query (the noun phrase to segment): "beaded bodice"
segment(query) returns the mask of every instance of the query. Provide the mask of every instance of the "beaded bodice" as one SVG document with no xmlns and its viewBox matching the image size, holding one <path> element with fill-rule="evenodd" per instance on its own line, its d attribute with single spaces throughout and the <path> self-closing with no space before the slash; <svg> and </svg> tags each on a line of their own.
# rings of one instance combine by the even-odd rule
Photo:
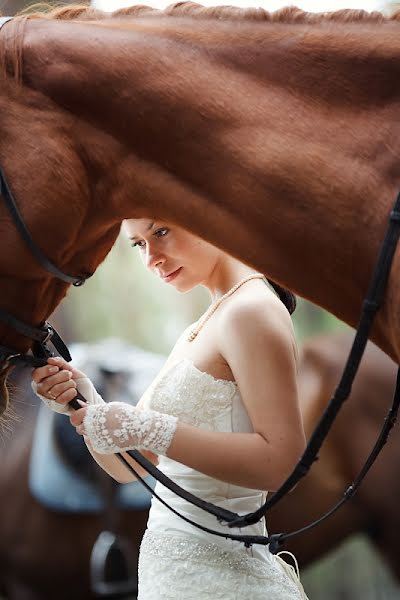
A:
<svg viewBox="0 0 400 600">
<path fill-rule="evenodd" d="M 182 421 L 197 427 L 215 430 L 219 430 L 219 423 L 231 412 L 233 398 L 237 391 L 237 386 L 234 382 L 215 378 L 209 374 L 199 370 L 190 359 L 183 358 L 175 361 L 162 371 L 147 390 L 142 398 L 144 401 L 143 408 L 149 408 L 178 417 Z"/>
<path fill-rule="evenodd" d="M 202 429 L 225 432 L 252 432 L 253 428 L 242 401 L 238 387 L 234 382 L 216 378 L 198 369 L 191 360 L 184 358 L 173 362 L 163 369 L 142 398 L 144 408 L 148 408 L 177 417 L 182 421 Z M 204 499 L 239 513 L 244 513 L 256 510 L 265 499 L 265 492 L 219 481 L 161 455 L 159 463 L 160 469 L 181 486 Z M 148 526 L 150 530 L 169 530 L 176 534 L 189 534 L 200 540 L 204 534 L 175 516 L 155 499 L 152 505 Z M 215 518 L 178 497 L 158 483 L 157 491 L 163 499 L 184 515 L 211 528 L 225 531 L 225 527 L 219 524 Z M 265 525 L 261 521 L 245 531 L 259 535 L 265 534 Z M 230 551 L 237 543 L 217 537 L 215 543 Z"/>
</svg>

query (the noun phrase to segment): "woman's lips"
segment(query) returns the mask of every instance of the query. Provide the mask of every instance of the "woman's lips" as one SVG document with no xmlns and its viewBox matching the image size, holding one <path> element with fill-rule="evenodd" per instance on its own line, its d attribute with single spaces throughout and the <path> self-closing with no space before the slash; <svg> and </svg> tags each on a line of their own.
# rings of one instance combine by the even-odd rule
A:
<svg viewBox="0 0 400 600">
<path fill-rule="evenodd" d="M 163 280 L 168 283 L 170 282 L 178 276 L 182 268 L 182 266 L 175 271 L 171 273 L 167 276 L 163 277 Z"/>
</svg>

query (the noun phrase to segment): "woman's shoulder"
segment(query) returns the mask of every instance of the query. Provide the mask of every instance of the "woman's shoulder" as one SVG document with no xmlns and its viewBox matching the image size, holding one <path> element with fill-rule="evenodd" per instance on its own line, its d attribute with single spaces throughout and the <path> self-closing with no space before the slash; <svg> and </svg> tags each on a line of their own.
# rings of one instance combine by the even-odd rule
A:
<svg viewBox="0 0 400 600">
<path fill-rule="evenodd" d="M 263 365 L 268 363 L 283 371 L 291 368 L 295 369 L 298 354 L 294 329 L 290 315 L 284 304 L 269 288 L 260 286 L 254 287 L 237 296 L 234 302 L 230 302 L 221 313 L 218 323 L 218 351 L 230 367 L 238 384 L 241 372 L 245 378 L 250 373 L 258 372 L 257 376 L 263 373 Z"/>
<path fill-rule="evenodd" d="M 219 327 L 228 327 L 239 328 L 251 326 L 252 330 L 255 326 L 264 329 L 284 328 L 293 331 L 293 326 L 291 317 L 286 307 L 273 291 L 266 285 L 254 285 L 246 289 L 240 290 L 233 296 L 220 313 Z"/>
<path fill-rule="evenodd" d="M 259 361 L 288 366 L 297 364 L 298 354 L 294 330 L 290 314 L 282 302 L 267 286 L 265 290 L 247 290 L 245 294 L 238 295 L 234 302 L 229 303 L 220 315 L 217 338 L 218 351 L 230 367 L 239 385 L 240 373 L 249 371 L 249 356 L 254 370 Z"/>
<path fill-rule="evenodd" d="M 284 353 L 289 353 L 297 357 L 297 347 L 292 319 L 288 311 L 280 299 L 268 287 L 254 286 L 252 290 L 248 289 L 239 295 L 222 310 L 217 325 L 217 336 L 220 354 L 229 362 L 232 355 L 238 353 L 246 356 L 250 353 L 262 353 L 265 357 L 269 352 Z"/>
</svg>

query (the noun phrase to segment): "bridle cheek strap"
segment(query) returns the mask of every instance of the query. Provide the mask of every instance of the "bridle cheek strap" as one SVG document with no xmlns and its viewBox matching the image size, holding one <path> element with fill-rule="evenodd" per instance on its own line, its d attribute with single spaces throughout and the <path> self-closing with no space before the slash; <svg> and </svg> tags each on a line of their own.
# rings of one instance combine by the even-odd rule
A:
<svg viewBox="0 0 400 600">
<path fill-rule="evenodd" d="M 7 325 L 14 329 L 23 336 L 33 340 L 32 349 L 31 354 L 27 354 L 19 353 L 12 349 L 0 344 L 0 360 L 12 364 L 23 364 L 33 367 L 37 367 L 46 364 L 48 358 L 54 355 L 48 345 L 50 342 L 63 358 L 69 362 L 71 358 L 68 348 L 56 330 L 47 321 L 41 327 L 33 327 L 18 319 L 6 311 L 0 309 L 0 319 Z"/>
<path fill-rule="evenodd" d="M 21 215 L 10 188 L 8 184 L 3 171 L 0 166 L 0 195 L 4 197 L 5 204 L 21 237 L 27 245 L 31 253 L 43 269 L 64 282 L 78 286 L 82 285 L 92 274 L 85 274 L 79 277 L 71 276 L 62 271 L 51 261 L 46 256 L 33 239 L 30 232 Z"/>
</svg>

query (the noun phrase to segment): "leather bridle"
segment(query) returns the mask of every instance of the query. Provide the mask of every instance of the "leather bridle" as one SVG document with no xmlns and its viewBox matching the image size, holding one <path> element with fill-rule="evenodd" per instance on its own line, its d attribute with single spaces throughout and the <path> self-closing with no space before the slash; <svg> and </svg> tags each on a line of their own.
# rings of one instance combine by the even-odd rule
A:
<svg viewBox="0 0 400 600">
<path fill-rule="evenodd" d="M 59 353 L 67 360 L 71 360 L 68 348 L 54 328 L 47 321 L 38 327 L 31 326 L 4 310 L 0 308 L 0 319 L 23 336 L 33 340 L 32 355 L 19 353 L 5 346 L 0 345 L 0 360 L 4 362 L 28 364 L 32 366 L 40 366 L 43 358 L 47 359 L 52 354 L 47 345 L 51 342 Z M 16 228 L 39 264 L 47 271 L 59 279 L 69 284 L 76 286 L 82 285 L 90 275 L 85 275 L 77 278 L 66 274 L 50 261 L 34 241 L 20 213 L 3 172 L 0 167 L 0 194 L 3 198 Z"/>
<path fill-rule="evenodd" d="M 342 405 L 348 397 L 370 333 L 374 318 L 382 302 L 394 254 L 400 233 L 400 192 L 389 217 L 389 222 L 366 298 L 363 304 L 361 316 L 354 340 L 340 383 L 313 433 L 305 451 L 292 473 L 279 489 L 255 512 L 244 515 L 240 515 L 207 502 L 184 490 L 160 471 L 136 450 L 126 452 L 153 477 L 177 495 L 215 517 L 229 528 L 242 528 L 257 522 L 307 474 L 312 465 L 318 458 L 318 453 Z M 399 368 L 393 402 L 386 416 L 381 432 L 360 472 L 334 507 L 324 515 L 312 523 L 294 532 L 274 534 L 269 536 L 242 535 L 212 530 L 197 523 L 182 515 L 164 501 L 138 473 L 130 463 L 120 454 L 116 455 L 144 486 L 162 503 L 182 519 L 210 534 L 242 542 L 248 547 L 254 544 L 269 545 L 271 552 L 276 552 L 284 541 L 317 525 L 337 510 L 352 497 L 381 451 L 396 420 L 400 401 L 400 370 Z M 31 327 L 6 311 L 0 310 L 0 319 L 24 336 L 33 340 L 32 355 L 19 353 L 4 346 L 0 346 L 0 360 L 9 364 L 24 363 L 34 367 L 46 364 L 48 357 L 54 355 L 48 346 L 50 342 L 67 361 L 71 360 L 67 347 L 52 326 L 47 322 L 39 327 Z M 3 198 L 15 225 L 34 256 L 40 265 L 54 276 L 67 283 L 79 286 L 91 275 L 86 275 L 76 278 L 65 274 L 56 267 L 37 246 L 21 216 L 3 172 L 0 168 L 0 194 Z M 86 401 L 80 393 L 69 405 L 76 410 L 81 407 L 76 398 Z M 0 18 L 0 29 L 8 21 L 13 17 Z"/>
<path fill-rule="evenodd" d="M 0 320 L 23 336 L 33 340 L 31 354 L 24 354 L 0 344 L 0 362 L 12 364 L 26 364 L 34 367 L 42 365 L 45 360 L 53 354 L 48 345 L 50 342 L 62 357 L 68 361 L 72 360 L 68 348 L 54 328 L 47 321 L 37 327 L 24 322 L 5 310 L 0 309 Z M 86 274 L 80 277 L 70 276 L 59 269 L 43 252 L 34 241 L 21 215 L 8 184 L 2 169 L 0 167 L 0 193 L 18 231 L 34 257 L 41 266 L 52 275 L 65 282 L 77 286 L 81 285 L 92 275 Z M 14 17 L 0 17 L 0 30 L 6 23 Z"/>
</svg>

